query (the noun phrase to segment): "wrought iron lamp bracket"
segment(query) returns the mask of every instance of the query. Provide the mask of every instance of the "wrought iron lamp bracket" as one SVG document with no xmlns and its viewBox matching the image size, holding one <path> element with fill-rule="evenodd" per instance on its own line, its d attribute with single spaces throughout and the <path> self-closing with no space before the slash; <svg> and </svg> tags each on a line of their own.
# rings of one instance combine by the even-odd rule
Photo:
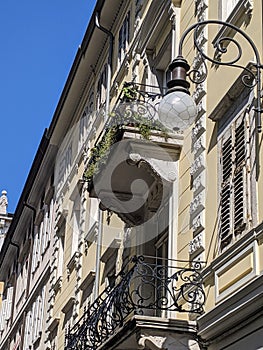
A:
<svg viewBox="0 0 263 350">
<path fill-rule="evenodd" d="M 227 66 L 241 69 L 245 72 L 241 79 L 244 86 L 250 89 L 256 88 L 255 105 L 254 109 L 255 115 L 256 125 L 258 132 L 262 132 L 261 117 L 263 110 L 261 106 L 261 69 L 263 69 L 263 65 L 261 64 L 259 52 L 253 40 L 242 30 L 238 27 L 232 24 L 218 20 L 208 20 L 196 23 L 189 27 L 183 34 L 179 42 L 178 55 L 169 66 L 172 73 L 172 80 L 168 84 L 168 94 L 176 90 L 183 91 L 189 94 L 189 90 L 190 84 L 186 80 L 187 77 L 192 83 L 199 84 L 203 83 L 208 77 L 207 61 L 216 66 Z M 232 36 L 223 36 L 218 38 L 213 44 L 215 50 L 213 57 L 207 55 L 204 51 L 204 49 L 198 41 L 198 36 L 201 30 L 202 30 L 209 25 L 219 25 L 230 28 L 233 34 Z M 197 50 L 201 60 L 203 68 L 202 72 L 195 68 L 191 68 L 182 54 L 184 41 L 191 32 L 193 32 L 193 36 L 194 48 Z M 240 43 L 234 37 L 238 32 L 247 43 L 248 43 L 254 55 L 255 62 L 251 68 L 246 67 L 239 64 L 243 54 L 242 47 Z M 228 53 L 230 48 L 229 44 L 233 44 L 235 48 L 235 56 L 227 61 L 223 61 L 224 55 Z"/>
</svg>

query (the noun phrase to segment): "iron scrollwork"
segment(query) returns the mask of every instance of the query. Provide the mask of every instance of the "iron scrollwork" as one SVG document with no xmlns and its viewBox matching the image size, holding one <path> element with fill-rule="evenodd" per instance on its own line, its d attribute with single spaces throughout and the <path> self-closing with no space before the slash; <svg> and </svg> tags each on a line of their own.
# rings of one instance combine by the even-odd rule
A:
<svg viewBox="0 0 263 350">
<path fill-rule="evenodd" d="M 166 139 L 168 136 L 168 132 L 158 119 L 157 114 L 157 106 L 162 96 L 158 87 L 151 86 L 151 90 L 156 89 L 156 92 L 146 90 L 150 87 L 148 86 L 131 82 L 125 82 L 122 92 L 117 104 L 111 113 L 107 122 L 106 123 L 101 135 L 99 135 L 98 140 L 90 152 L 90 156 L 83 178 L 88 184 L 88 189 L 92 191 L 93 185 L 93 181 L 95 177 L 99 172 L 101 165 L 105 164 L 113 145 L 122 140 L 125 127 L 133 127 L 137 128 L 142 137 L 142 139 L 149 140 L 151 131 L 156 130 L 162 133 L 162 134 Z"/>
<path fill-rule="evenodd" d="M 116 277 L 116 285 L 112 288 L 108 287 L 104 291 L 85 311 L 83 316 L 73 328 L 69 330 L 66 336 L 66 350 L 79 350 L 86 349 L 95 350 L 119 329 L 131 315 L 136 314 L 142 315 L 147 314 L 154 316 L 160 316 L 162 312 L 172 311 L 183 312 L 202 313 L 205 300 L 205 295 L 202 284 L 201 267 L 201 263 L 195 263 L 195 266 L 180 268 L 175 265 L 176 261 L 165 259 L 158 259 L 154 257 L 135 256 L 127 265 Z"/>
<path fill-rule="evenodd" d="M 262 130 L 261 123 L 261 114 L 263 110 L 261 107 L 261 70 L 263 66 L 261 62 L 259 52 L 253 40 L 242 30 L 238 27 L 228 22 L 217 20 L 205 20 L 194 24 L 187 29 L 183 34 L 179 43 L 178 56 L 174 61 L 175 62 L 183 58 L 182 51 L 184 42 L 189 33 L 193 32 L 193 37 L 194 47 L 197 51 L 202 62 L 203 69 L 202 72 L 195 68 L 191 69 L 187 74 L 188 77 L 193 83 L 198 84 L 202 83 L 207 79 L 208 71 L 206 61 L 210 62 L 215 66 L 227 66 L 242 69 L 245 73 L 241 79 L 244 86 L 251 89 L 255 87 L 257 88 L 256 97 L 256 105 L 254 109 L 257 117 L 256 122 L 258 132 Z M 224 28 L 228 28 L 230 34 L 227 36 L 219 36 L 215 42 L 213 42 L 214 50 L 214 56 L 212 57 L 205 53 L 203 45 L 199 43 L 198 39 L 199 33 L 205 29 L 208 25 L 218 25 Z M 237 33 L 244 39 L 243 43 L 247 43 L 252 50 L 255 61 L 250 67 L 239 64 L 243 54 L 243 51 L 241 45 L 238 40 L 234 37 Z M 233 49 L 235 53 L 232 58 L 225 60 L 223 59 L 230 53 L 230 49 Z"/>
</svg>

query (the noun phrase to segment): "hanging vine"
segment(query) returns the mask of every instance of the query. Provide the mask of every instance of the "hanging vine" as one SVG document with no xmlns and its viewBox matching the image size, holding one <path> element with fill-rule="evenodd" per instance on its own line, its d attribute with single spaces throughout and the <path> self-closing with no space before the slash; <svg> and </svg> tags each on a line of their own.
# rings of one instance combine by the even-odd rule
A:
<svg viewBox="0 0 263 350">
<path fill-rule="evenodd" d="M 121 139 L 125 128 L 130 127 L 136 127 L 144 140 L 150 140 L 150 135 L 153 130 L 157 130 L 162 132 L 162 136 L 167 140 L 168 136 L 168 132 L 160 122 L 154 117 L 156 114 L 156 110 L 153 105 L 141 100 L 139 96 L 138 88 L 135 84 L 126 84 L 123 86 L 121 98 L 122 103 L 110 114 L 110 120 L 101 141 L 91 149 L 90 158 L 86 171 L 84 173 L 84 180 L 88 182 L 88 186 L 92 184 L 92 179 L 100 170 L 102 166 L 106 164 L 110 149 L 112 145 Z"/>
</svg>

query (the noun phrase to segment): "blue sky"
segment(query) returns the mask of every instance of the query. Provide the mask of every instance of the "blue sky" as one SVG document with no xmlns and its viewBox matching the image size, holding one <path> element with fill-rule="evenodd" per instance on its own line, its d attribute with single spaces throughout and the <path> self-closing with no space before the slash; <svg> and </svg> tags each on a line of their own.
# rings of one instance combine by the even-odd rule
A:
<svg viewBox="0 0 263 350">
<path fill-rule="evenodd" d="M 20 1 L 9 0 L 0 2 L 0 114 L 0 191 L 7 190 L 9 203 L 8 212 L 14 212 L 40 141 L 45 128 L 49 126 L 51 120 L 78 48 L 81 42 L 91 15 L 97 0 L 28 0 Z"/>
</svg>

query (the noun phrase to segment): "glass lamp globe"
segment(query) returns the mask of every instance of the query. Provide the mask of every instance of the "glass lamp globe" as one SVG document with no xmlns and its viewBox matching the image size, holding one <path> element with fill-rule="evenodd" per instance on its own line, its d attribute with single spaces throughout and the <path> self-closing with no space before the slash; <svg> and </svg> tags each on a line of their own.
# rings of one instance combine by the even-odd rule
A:
<svg viewBox="0 0 263 350">
<path fill-rule="evenodd" d="M 191 96 L 186 93 L 182 91 L 174 91 L 164 96 L 159 105 L 158 112 L 159 118 L 162 124 L 167 128 L 173 130 L 183 130 L 189 127 L 194 121 L 197 115 L 197 109 L 196 105 Z"/>
</svg>

